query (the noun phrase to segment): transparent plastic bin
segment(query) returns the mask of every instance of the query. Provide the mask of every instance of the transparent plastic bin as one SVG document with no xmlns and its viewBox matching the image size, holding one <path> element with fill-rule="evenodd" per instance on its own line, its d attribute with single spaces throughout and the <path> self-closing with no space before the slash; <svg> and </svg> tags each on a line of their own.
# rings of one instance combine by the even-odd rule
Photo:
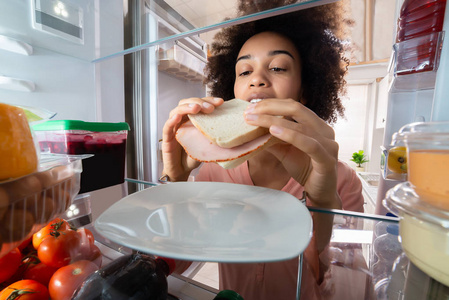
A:
<svg viewBox="0 0 449 300">
<path fill-rule="evenodd" d="M 430 34 L 421 36 L 408 40 L 397 43 L 394 46 L 395 68 L 394 73 L 398 76 L 431 71 L 436 71 L 438 68 L 440 57 L 444 32 L 435 32 Z"/>
<path fill-rule="evenodd" d="M 31 236 L 53 219 L 63 214 L 70 205 L 74 197 L 78 194 L 80 186 L 80 175 L 82 171 L 81 159 L 82 159 L 90 156 L 48 155 L 42 154 L 38 172 L 17 179 L 0 182 L 0 257 L 4 255 Z"/>
</svg>

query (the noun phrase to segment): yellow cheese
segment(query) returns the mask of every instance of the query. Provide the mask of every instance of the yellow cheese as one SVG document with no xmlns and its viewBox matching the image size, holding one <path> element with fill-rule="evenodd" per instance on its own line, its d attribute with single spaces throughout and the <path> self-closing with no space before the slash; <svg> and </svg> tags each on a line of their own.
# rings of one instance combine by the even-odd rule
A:
<svg viewBox="0 0 449 300">
<path fill-rule="evenodd" d="M 37 170 L 38 164 L 38 159 L 36 150 L 31 131 L 24 110 L 18 107 L 2 103 L 0 103 L 0 181 L 12 178 L 20 177 L 34 172 Z"/>
</svg>

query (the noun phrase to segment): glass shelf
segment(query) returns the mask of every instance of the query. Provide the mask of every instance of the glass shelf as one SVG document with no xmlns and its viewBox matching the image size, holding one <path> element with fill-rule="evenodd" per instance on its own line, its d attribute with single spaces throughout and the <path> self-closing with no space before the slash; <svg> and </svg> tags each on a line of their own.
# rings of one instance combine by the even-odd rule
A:
<svg viewBox="0 0 449 300">
<path fill-rule="evenodd" d="M 74 1 L 66 0 L 18 0 L 4 2 L 0 11 L 0 34 L 6 38 L 30 45 L 34 50 L 34 55 L 48 51 L 77 58 L 89 62 L 98 62 L 178 40 L 187 38 L 201 41 L 201 34 L 227 26 L 238 24 L 338 1 L 336 0 L 300 0 L 295 4 L 264 10 L 263 6 L 269 0 L 259 1 L 255 10 L 262 11 L 236 18 L 215 13 L 209 16 L 200 14 L 212 13 L 211 7 L 220 2 L 210 1 L 202 1 L 201 8 L 195 9 L 195 18 L 202 20 L 201 26 L 195 26 L 191 15 L 181 10 L 177 11 L 168 4 L 169 0 L 152 0 L 140 1 L 142 7 L 132 8 L 120 0 L 101 1 L 85 0 Z M 158 23 L 152 26 L 161 27 L 162 22 L 164 28 L 170 27 L 169 33 L 147 34 L 154 29 L 147 25 L 143 25 L 139 28 L 135 28 L 133 33 L 127 32 L 124 26 L 133 15 L 137 15 L 136 21 L 142 20 L 141 24 L 148 24 L 145 19 L 151 15 Z M 64 15 L 58 13 L 57 6 L 66 7 L 68 13 Z M 126 46 L 131 34 L 134 40 L 132 46 Z M 231 2 L 227 2 L 226 6 L 231 6 Z"/>
<path fill-rule="evenodd" d="M 136 46 L 131 47 L 127 49 L 99 57 L 92 61 L 96 62 L 136 52 L 140 50 L 186 38 L 191 37 L 199 36 L 203 33 L 219 29 L 225 27 L 244 23 L 287 13 L 330 3 L 338 1 L 336 0 L 301 0 L 297 3 L 265 10 L 248 15 L 222 21 L 214 24 L 216 17 L 208 19 L 207 16 L 202 16 L 206 21 L 207 24 L 201 27 L 195 27 L 189 23 L 186 19 L 175 11 L 164 1 L 161 0 L 151 1 L 146 5 L 148 10 L 172 25 L 172 29 L 176 33 L 163 37 L 157 35 L 153 38 L 150 37 L 148 41 Z M 259 4 L 262 8 L 264 4 L 270 2 L 266 0 Z M 205 2 L 204 5 L 213 5 L 215 2 Z"/>
</svg>

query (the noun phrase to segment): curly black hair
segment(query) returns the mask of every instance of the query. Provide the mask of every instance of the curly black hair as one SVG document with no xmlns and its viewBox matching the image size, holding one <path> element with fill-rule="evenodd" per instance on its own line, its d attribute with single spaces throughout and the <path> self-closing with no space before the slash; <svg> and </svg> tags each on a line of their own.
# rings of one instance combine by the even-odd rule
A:
<svg viewBox="0 0 449 300">
<path fill-rule="evenodd" d="M 255 21 L 225 28 L 215 35 L 211 48 L 211 55 L 205 70 L 206 74 L 205 84 L 209 87 L 211 95 L 228 99 L 234 98 L 235 65 L 238 54 L 242 46 L 248 39 L 256 34 L 268 31 L 275 32 L 284 36 L 291 40 L 298 50 L 302 63 L 302 76 L 303 96 L 306 101 L 306 106 L 324 120 L 330 123 L 335 123 L 338 115 L 343 116 L 345 111 L 340 98 L 345 92 L 345 77 L 349 60 L 344 57 L 345 48 L 342 42 L 352 21 L 345 18 L 346 4 L 338 2 Z M 239 6 L 239 15 L 245 15 L 275 7 L 289 4 L 297 1 L 281 0 L 271 1 L 249 0 L 241 0 Z"/>
</svg>

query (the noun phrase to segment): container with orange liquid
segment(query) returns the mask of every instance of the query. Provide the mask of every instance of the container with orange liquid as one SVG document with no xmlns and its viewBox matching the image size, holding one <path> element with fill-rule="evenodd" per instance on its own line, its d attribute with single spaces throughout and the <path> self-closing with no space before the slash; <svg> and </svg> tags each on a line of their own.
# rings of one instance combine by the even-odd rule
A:
<svg viewBox="0 0 449 300">
<path fill-rule="evenodd" d="M 409 124 L 401 128 L 396 136 L 397 139 L 402 139 L 407 149 L 408 176 L 408 180 L 414 187 L 421 200 L 442 209 L 449 211 L 449 122 L 425 122 L 423 123 L 415 123 Z"/>
</svg>

